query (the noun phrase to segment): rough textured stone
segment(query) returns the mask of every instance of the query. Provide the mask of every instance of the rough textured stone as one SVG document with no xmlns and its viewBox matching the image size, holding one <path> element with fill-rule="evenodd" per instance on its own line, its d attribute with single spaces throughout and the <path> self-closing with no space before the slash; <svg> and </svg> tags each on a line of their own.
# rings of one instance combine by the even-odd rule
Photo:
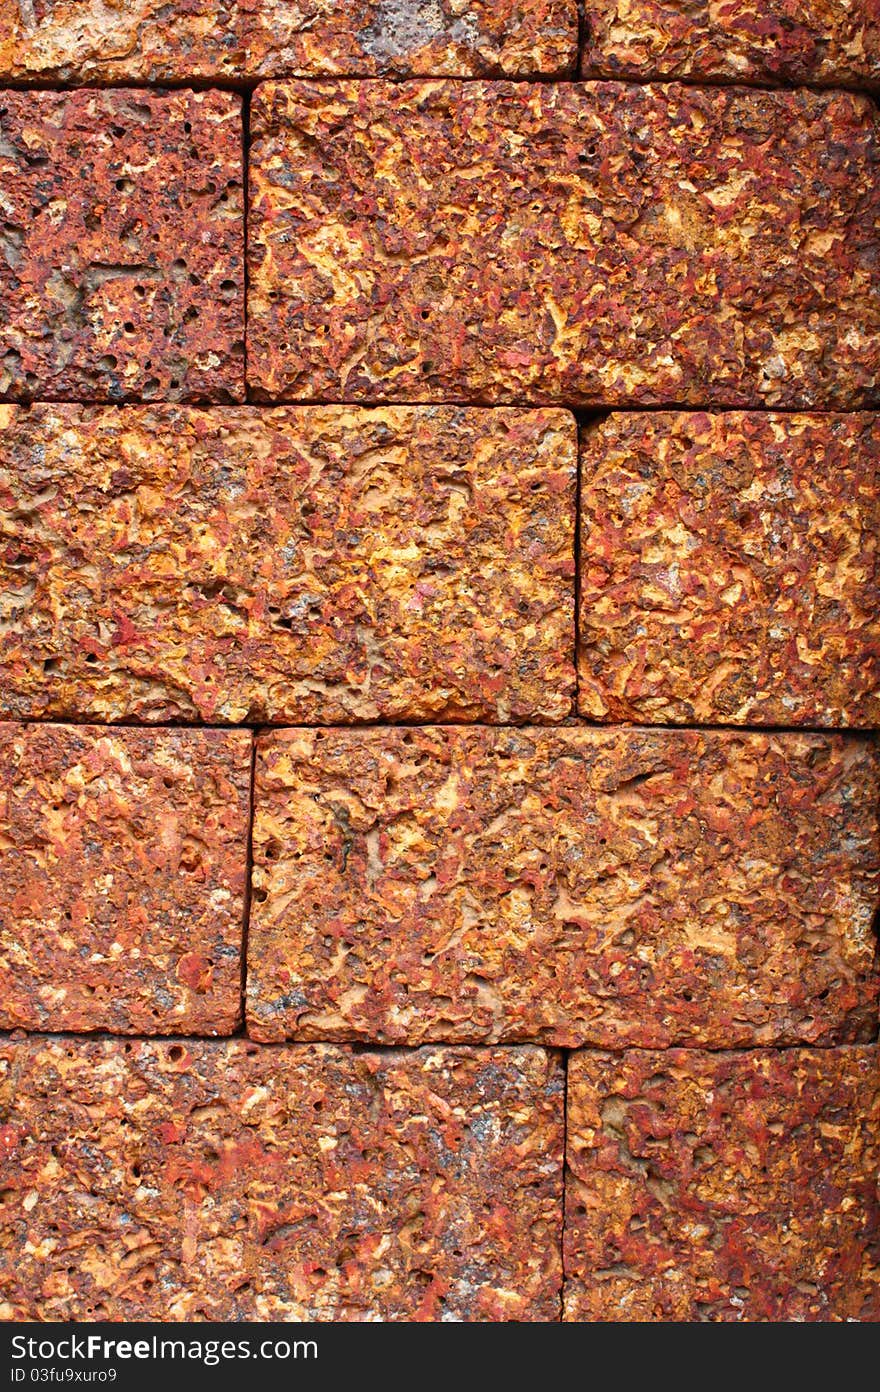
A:
<svg viewBox="0 0 880 1392">
<path fill-rule="evenodd" d="M 350 721 L 377 719 L 560 719 L 570 712 L 574 694 L 574 538 L 576 434 L 574 418 L 560 411 L 310 408 L 277 410 L 41 407 L 0 409 L 0 712 L 20 718 L 47 714 L 117 719 Z"/>
<path fill-rule="evenodd" d="M 243 395 L 243 271 L 241 99 L 227 92 L 82 91 L 67 93 L 6 91 L 0 94 L 0 396 L 18 399 L 71 397 L 110 401 L 151 398 L 231 400 Z"/>
<path fill-rule="evenodd" d="M 566 1318 L 573 1320 L 866 1320 L 880 1320 L 880 1206 L 876 1181 L 880 1167 L 880 1059 L 875 1048 L 708 1054 L 691 1051 L 575 1055 L 569 1062 L 567 1135 L 570 1172 L 566 1186 Z"/>
<path fill-rule="evenodd" d="M 582 431 L 579 704 L 581 714 L 600 720 L 880 726 L 880 418 L 873 415 L 640 414 L 612 416 Z"/>
<path fill-rule="evenodd" d="M 851 95 L 597 84 L 270 82 L 258 89 L 253 102 L 250 193 L 249 379 L 260 398 L 513 401 L 567 404 L 858 406 L 877 401 L 880 369 L 880 206 L 875 109 L 869 99 Z"/>
<path fill-rule="evenodd" d="M 866 1039 L 875 1034 L 878 984 L 872 928 L 880 865 L 876 818 L 880 768 L 871 742 L 836 736 L 575 729 L 435 728 L 276 732 L 258 739 L 248 984 L 248 1029 L 254 1038 L 346 1039 L 414 1043 L 429 1040 L 540 1040 L 562 1044 L 663 1046 L 675 1042 L 710 1045 Z"/>
<path fill-rule="evenodd" d="M 182 81 L 318 74 L 499 76 L 557 75 L 574 70 L 577 57 L 578 24 L 576 0 L 341 0 L 226 0 L 219 5 L 213 0 L 33 0 L 0 0 L 0 77 L 10 80 L 118 81 Z"/>
<path fill-rule="evenodd" d="M 156 1033 L 230 1034 L 240 1019 L 241 965 L 249 806 L 251 738 L 248 732 L 103 730 L 91 727 L 1 725 L 0 741 L 0 1027 Z"/>
<path fill-rule="evenodd" d="M 560 1061 L 539 1049 L 422 1051 L 378 1054 L 323 1047 L 260 1049 L 248 1044 L 52 1041 L 37 1038 L 7 1043 L 0 1050 L 6 1106 L 2 1156 L 0 1316 L 47 1320 L 92 1319 L 553 1320 L 559 1313 L 564 1080 Z"/>
<path fill-rule="evenodd" d="M 691 80 L 853 86 L 880 84 L 880 5 L 874 0 L 585 0 L 585 45 L 582 51 L 583 75 L 640 79 L 686 78 Z"/>
</svg>

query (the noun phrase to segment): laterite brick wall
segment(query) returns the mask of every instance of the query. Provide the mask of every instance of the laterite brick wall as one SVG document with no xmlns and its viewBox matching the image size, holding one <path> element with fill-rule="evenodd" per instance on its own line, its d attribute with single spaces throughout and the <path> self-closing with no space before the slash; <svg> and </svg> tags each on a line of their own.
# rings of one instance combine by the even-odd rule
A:
<svg viewBox="0 0 880 1392">
<path fill-rule="evenodd" d="M 880 1087 L 877 944 L 880 681 L 880 157 L 880 11 L 875 0 L 584 0 L 384 0 L 0 0 L 0 1312 L 6 1319 L 641 1320 L 880 1319 Z"/>
</svg>

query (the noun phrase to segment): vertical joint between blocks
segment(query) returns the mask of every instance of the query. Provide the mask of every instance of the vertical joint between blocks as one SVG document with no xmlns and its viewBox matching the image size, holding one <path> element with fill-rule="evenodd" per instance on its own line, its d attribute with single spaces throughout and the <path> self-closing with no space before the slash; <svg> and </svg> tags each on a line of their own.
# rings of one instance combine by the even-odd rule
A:
<svg viewBox="0 0 880 1392">
<path fill-rule="evenodd" d="M 240 993 L 241 1029 L 243 1033 L 247 1034 L 247 988 L 249 935 L 252 898 L 253 860 L 253 837 L 256 801 L 256 785 L 257 730 L 251 732 L 249 799 L 249 808 L 246 849 L 244 899 L 241 944 L 241 970 Z"/>
</svg>

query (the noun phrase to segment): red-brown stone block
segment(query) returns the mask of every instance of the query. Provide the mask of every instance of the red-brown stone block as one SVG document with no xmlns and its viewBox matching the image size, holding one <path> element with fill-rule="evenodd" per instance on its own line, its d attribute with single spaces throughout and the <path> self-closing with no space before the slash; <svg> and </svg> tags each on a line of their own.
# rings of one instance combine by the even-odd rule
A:
<svg viewBox="0 0 880 1392">
<path fill-rule="evenodd" d="M 288 0 L 151 0 L 0 0 L 0 77 L 17 82 L 37 80 L 137 82 L 237 80 L 262 76 L 340 74 L 364 75 L 553 76 L 573 72 L 577 58 L 578 30 L 577 0 L 312 0 L 295 4 Z"/>
<path fill-rule="evenodd" d="M 0 741 L 0 1027 L 61 1031 L 108 1030 L 120 1033 L 231 1034 L 240 1019 L 241 964 L 249 807 L 251 735 L 247 732 L 147 730 L 1 724 Z"/>
<path fill-rule="evenodd" d="M 878 897 L 878 757 L 870 741 L 837 736 L 638 730 L 427 728 L 275 732 L 258 739 L 247 1001 L 249 1034 L 258 1039 L 349 1039 L 396 1043 L 527 1040 L 604 1046 L 731 1045 L 871 1039 L 876 1031 L 878 981 L 871 921 Z"/>
<path fill-rule="evenodd" d="M 581 467 L 579 706 L 581 714 L 597 721 L 852 726 L 880 726 L 880 418 L 874 415 L 639 413 L 613 415 L 582 430 Z"/>
<path fill-rule="evenodd" d="M 242 99 L 228 92 L 79 91 L 0 93 L 0 397 L 118 401 L 149 398 L 235 400 L 243 395 Z"/>
<path fill-rule="evenodd" d="M 580 405 L 860 406 L 880 397 L 880 200 L 876 109 L 868 98 L 852 95 L 622 84 L 267 82 L 253 97 L 250 163 L 248 373 L 258 398 L 506 402 Z"/>
<path fill-rule="evenodd" d="M 560 1059 L 532 1046 L 505 1050 L 439 1049 L 377 1054 L 324 1046 L 263 1049 L 245 1043 L 50 1040 L 34 1038 L 0 1046 L 0 1094 L 5 1102 L 0 1167 L 4 1202 L 0 1209 L 0 1317 L 47 1320 L 555 1320 L 559 1315 L 564 1081 Z"/>
<path fill-rule="evenodd" d="M 568 1072 L 565 1318 L 576 1321 L 775 1321 L 880 1320 L 880 1057 L 875 1047 L 713 1054 L 685 1051 L 574 1054 Z"/>
<path fill-rule="evenodd" d="M 865 87 L 880 84 L 880 7 L 877 0 L 584 0 L 585 42 L 582 52 L 582 73 L 592 77 L 623 77 L 637 80 L 682 79 L 697 81 Z"/>
<path fill-rule="evenodd" d="M 561 411 L 312 408 L 191 410 L 172 407 L 109 409 L 39 406 L 0 409 L 0 711 L 18 719 L 45 715 L 148 720 L 342 722 L 383 719 L 558 720 L 570 714 L 574 696 L 574 537 L 577 440 L 574 418 Z"/>
</svg>

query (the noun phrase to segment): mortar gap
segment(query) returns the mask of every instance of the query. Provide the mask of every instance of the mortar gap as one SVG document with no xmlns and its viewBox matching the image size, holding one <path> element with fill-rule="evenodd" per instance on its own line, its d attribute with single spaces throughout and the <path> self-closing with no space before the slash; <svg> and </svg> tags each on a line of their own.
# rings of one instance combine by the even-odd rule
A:
<svg viewBox="0 0 880 1392">
<path fill-rule="evenodd" d="M 615 74 L 611 76 L 579 75 L 582 57 L 589 37 L 589 26 L 585 21 L 583 35 L 579 21 L 577 71 L 566 65 L 553 72 L 511 74 L 499 76 L 488 73 L 439 74 L 342 72 L 300 73 L 282 70 L 255 75 L 166 76 L 151 82 L 143 77 L 91 78 L 16 78 L 8 75 L 0 79 L 0 91 L 72 93 L 78 91 L 140 91 L 160 95 L 166 92 L 219 90 L 243 95 L 252 93 L 261 83 L 303 81 L 332 84 L 344 81 L 382 83 L 398 86 L 411 82 L 447 82 L 463 86 L 499 82 L 511 85 L 569 86 L 599 83 L 638 88 L 667 84 L 710 91 L 732 89 L 789 95 L 802 91 L 829 96 L 841 92 L 866 98 L 876 105 L 880 96 L 880 86 L 866 79 L 861 82 L 774 82 L 738 77 L 671 76 L 657 69 L 638 77 Z"/>
<path fill-rule="evenodd" d="M 382 1043 L 359 1039 L 320 1038 L 314 1039 L 286 1038 L 270 1041 L 260 1041 L 250 1038 L 240 1029 L 227 1033 L 170 1033 L 122 1032 L 106 1027 L 55 1030 L 8 1025 L 0 1028 L 0 1046 L 25 1043 L 30 1040 L 47 1040 L 141 1044 L 222 1045 L 245 1042 L 255 1053 L 277 1050 L 308 1049 L 320 1044 L 335 1048 L 355 1056 L 373 1054 L 402 1057 L 439 1050 L 482 1052 L 489 1056 L 498 1051 L 526 1048 L 570 1054 L 575 1052 L 616 1058 L 627 1053 L 661 1053 L 673 1050 L 677 1053 L 726 1056 L 734 1053 L 764 1056 L 804 1053 L 829 1053 L 863 1050 L 877 1046 L 880 1028 L 876 1025 L 856 1038 L 813 1040 L 756 1044 L 751 1042 L 715 1044 L 672 1042 L 663 1046 L 645 1046 L 624 1042 L 609 1044 L 585 1042 L 569 1050 L 535 1038 L 534 1034 L 499 1039 L 446 1037 L 424 1039 L 417 1043 Z"/>
<path fill-rule="evenodd" d="M 581 525 L 582 467 L 582 426 L 579 420 L 576 424 L 576 465 L 575 488 L 575 511 L 573 543 L 574 547 L 574 624 L 573 647 L 574 679 L 574 704 L 572 713 L 576 718 L 580 709 L 580 683 L 579 660 L 581 614 Z"/>
<path fill-rule="evenodd" d="M 64 727 L 89 727 L 107 731 L 131 729 L 149 731 L 172 730 L 194 731 L 212 730 L 223 732 L 246 730 L 256 735 L 287 730 L 329 730 L 351 732 L 379 729 L 444 728 L 452 729 L 515 730 L 537 729 L 551 731 L 588 728 L 610 732 L 621 730 L 674 733 L 692 731 L 707 733 L 729 733 L 741 736 L 800 735 L 819 735 L 853 742 L 870 741 L 877 732 L 874 727 L 807 724 L 741 724 L 715 721 L 671 722 L 641 722 L 637 720 L 598 720 L 573 714 L 560 720 L 531 716 L 505 721 L 438 714 L 408 717 L 382 717 L 342 720 L 304 720 L 280 716 L 273 720 L 264 718 L 224 723 L 195 719 L 165 718 L 158 720 L 127 718 L 115 720 L 74 713 L 17 716 L 0 712 L 0 722 L 21 727 L 45 725 Z"/>
<path fill-rule="evenodd" d="M 256 734 L 252 731 L 249 788 L 249 811 L 246 844 L 246 860 L 242 920 L 240 986 L 241 1028 L 243 1034 L 247 1035 L 247 998 L 248 954 L 252 893 L 253 866 L 254 862 L 253 839 L 256 799 L 255 783 L 256 775 L 257 743 Z"/>
<path fill-rule="evenodd" d="M 565 1322 L 565 1296 L 567 1280 L 566 1261 L 567 1198 L 569 1174 L 568 1165 L 568 1125 L 569 1103 L 569 1069 L 571 1050 L 562 1050 L 563 1086 L 562 1168 L 560 1242 L 560 1271 L 559 1322 Z"/>
<path fill-rule="evenodd" d="M 880 391 L 856 405 L 822 408 L 805 405 L 732 404 L 717 401 L 683 402 L 666 401 L 644 405 L 628 401 L 587 407 L 541 395 L 492 399 L 448 395 L 442 399 L 400 399 L 394 396 L 372 400 L 362 400 L 338 394 L 303 397 L 270 396 L 256 387 L 245 399 L 236 400 L 226 393 L 189 399 L 125 397 L 111 400 L 99 397 L 72 396 L 50 391 L 28 394 L 0 393 L 0 404 L 18 407 L 25 410 L 47 405 L 73 405 L 84 409 L 123 410 L 139 407 L 173 407 L 180 410 L 209 412 L 240 407 L 246 403 L 267 411 L 284 407 L 334 407 L 376 412 L 398 407 L 413 408 L 422 407 L 488 411 L 514 408 L 526 410 L 555 409 L 569 411 L 582 426 L 593 426 L 613 414 L 701 413 L 715 415 L 729 414 L 806 415 L 817 417 L 849 417 L 875 413 L 880 405 Z"/>
<path fill-rule="evenodd" d="M 869 937 L 872 936 L 874 940 L 873 965 L 873 970 L 875 975 L 880 974 L 880 901 L 876 906 L 873 914 L 869 931 Z M 878 1022 L 878 1030 L 880 1030 L 880 1022 Z"/>
<path fill-rule="evenodd" d="M 251 121 L 252 90 L 246 90 L 242 97 L 242 168 L 243 264 L 242 276 L 243 284 L 243 321 L 242 331 L 243 353 L 243 380 L 244 402 L 250 402 L 249 370 L 248 361 L 250 280 L 249 275 L 249 205 L 250 199 L 249 176 L 249 167 L 252 138 Z"/>
<path fill-rule="evenodd" d="M 575 75 L 579 79 L 584 67 L 587 49 L 590 38 L 590 25 L 586 10 L 586 0 L 577 0 L 577 17 L 578 21 L 576 66 Z"/>
</svg>

